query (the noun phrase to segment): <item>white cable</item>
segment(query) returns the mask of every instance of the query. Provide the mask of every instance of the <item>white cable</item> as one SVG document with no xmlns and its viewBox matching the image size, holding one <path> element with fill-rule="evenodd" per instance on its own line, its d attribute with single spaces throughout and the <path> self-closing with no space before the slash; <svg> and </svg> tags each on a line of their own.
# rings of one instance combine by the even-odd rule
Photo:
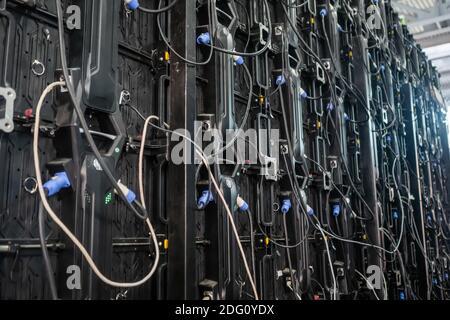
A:
<svg viewBox="0 0 450 320">
<path fill-rule="evenodd" d="M 382 274 L 381 272 L 383 282 L 384 294 L 383 300 L 389 300 L 388 295 L 387 282 L 383 271 Z"/>
<path fill-rule="evenodd" d="M 395 253 L 399 248 L 402 241 L 404 229 L 405 214 L 401 198 L 401 194 L 399 190 L 398 184 L 395 177 L 395 167 L 397 160 L 398 162 L 399 157 L 396 157 L 393 162 L 392 170 L 392 174 L 398 197 L 399 197 L 401 213 L 402 217 L 400 231 L 398 242 L 394 248 L 393 252 L 391 253 Z"/>
<path fill-rule="evenodd" d="M 148 127 L 151 120 L 158 120 L 159 122 L 159 117 L 155 116 L 149 116 L 145 121 L 145 122 L 141 138 L 141 143 L 139 155 L 138 168 L 138 177 L 139 191 L 141 204 L 144 209 L 146 209 L 143 184 L 143 162 L 145 146 L 145 139 L 146 141 Z"/>
<path fill-rule="evenodd" d="M 287 287 L 294 293 L 298 300 L 302 300 L 301 296 L 296 292 L 294 290 L 290 284 L 287 284 Z"/>
<path fill-rule="evenodd" d="M 220 198 L 223 203 L 229 219 L 234 234 L 238 245 L 247 274 L 255 296 L 255 300 L 259 300 L 257 289 L 250 270 L 245 254 L 234 220 L 232 213 L 218 185 L 210 168 L 207 160 L 201 152 L 196 149 L 197 154 L 201 157 L 204 164 L 210 176 L 212 182 Z"/>
<path fill-rule="evenodd" d="M 156 270 L 159 260 L 159 248 L 155 233 L 149 219 L 145 221 L 151 233 L 155 248 L 156 254 L 155 260 L 149 274 L 139 281 L 130 283 L 124 283 L 112 281 L 102 274 L 86 249 L 77 238 L 58 217 L 52 209 L 48 202 L 43 186 L 40 166 L 38 146 L 39 146 L 39 137 L 40 113 L 46 96 L 56 87 L 61 87 L 65 86 L 65 82 L 54 82 L 48 86 L 43 92 L 36 107 L 36 111 L 33 138 L 33 152 L 35 171 L 39 194 L 44 207 L 51 218 L 69 238 L 80 251 L 93 271 L 97 275 L 99 279 L 108 285 L 115 287 L 127 288 L 140 286 L 149 280 Z"/>
<path fill-rule="evenodd" d="M 57 86 L 64 86 L 66 82 L 56 82 L 49 85 L 43 92 L 36 109 L 33 145 L 33 154 L 35 162 L 36 179 L 38 183 L 38 188 L 41 199 L 46 210 L 51 218 L 72 241 L 78 248 L 96 275 L 104 282 L 109 285 L 116 287 L 135 287 L 141 285 L 150 279 L 155 271 L 159 260 L 159 249 L 155 233 L 149 219 L 145 219 L 150 231 L 154 242 L 156 253 L 155 261 L 152 269 L 148 275 L 140 281 L 132 283 L 123 283 L 115 282 L 107 278 L 100 272 L 95 263 L 85 248 L 73 234 L 57 216 L 51 208 L 48 202 L 43 188 L 42 179 L 40 172 L 40 165 L 38 153 L 39 124 L 40 120 L 40 112 L 46 96 Z M 198 150 L 199 146 L 189 138 L 177 132 L 172 132 L 184 138 L 192 143 L 196 148 L 196 152 L 201 158 L 210 176 L 218 195 L 223 203 L 232 227 L 242 258 L 246 271 L 249 277 L 254 294 L 255 300 L 259 300 L 255 282 L 253 280 L 251 274 L 235 223 L 232 213 L 217 183 L 206 159 L 202 153 Z M 140 174 L 139 188 L 142 204 L 145 207 L 142 184 L 142 175 Z M 149 122 L 157 117 L 152 116 L 148 118 L 144 127 L 145 134 Z M 142 164 L 143 160 L 140 159 L 139 170 L 141 174 L 142 171 Z M 143 146 L 145 141 L 144 135 L 142 139 L 141 150 L 142 155 Z"/>
<path fill-rule="evenodd" d="M 169 130 L 171 133 L 185 139 L 191 143 L 194 147 L 197 154 L 201 159 L 204 165 L 207 170 L 216 191 L 219 197 L 225 208 L 230 223 L 244 264 L 245 269 L 251 285 L 254 294 L 255 300 L 259 300 L 259 298 L 256 285 L 249 267 L 243 247 L 237 229 L 232 213 L 217 182 L 206 158 L 200 146 L 188 137 L 178 132 Z M 144 130 L 145 135 L 146 133 L 146 129 L 149 123 L 153 119 L 158 119 L 153 116 L 151 116 L 146 119 Z M 142 144 L 141 146 L 141 153 L 143 153 Z M 144 135 L 141 139 L 145 139 Z M 141 198 L 143 195 L 141 192 Z"/>
<path fill-rule="evenodd" d="M 331 272 L 333 279 L 334 284 L 333 295 L 333 300 L 336 300 L 337 287 L 337 283 L 335 275 L 333 266 L 330 252 L 328 244 L 327 238 L 325 235 L 324 231 L 321 227 L 319 223 L 318 222 L 317 226 L 322 235 L 323 238 L 325 243 L 328 258 Z"/>
</svg>

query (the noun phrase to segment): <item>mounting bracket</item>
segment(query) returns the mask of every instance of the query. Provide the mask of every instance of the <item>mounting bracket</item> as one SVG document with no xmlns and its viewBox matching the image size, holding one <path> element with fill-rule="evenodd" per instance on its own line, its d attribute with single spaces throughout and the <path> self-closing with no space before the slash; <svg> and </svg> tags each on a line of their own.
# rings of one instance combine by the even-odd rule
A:
<svg viewBox="0 0 450 320">
<path fill-rule="evenodd" d="M 16 92 L 12 88 L 4 87 L 0 87 L 0 130 L 1 130 L 7 133 L 11 133 L 14 129 L 13 114 L 14 116 L 14 102 L 16 98 Z"/>
</svg>

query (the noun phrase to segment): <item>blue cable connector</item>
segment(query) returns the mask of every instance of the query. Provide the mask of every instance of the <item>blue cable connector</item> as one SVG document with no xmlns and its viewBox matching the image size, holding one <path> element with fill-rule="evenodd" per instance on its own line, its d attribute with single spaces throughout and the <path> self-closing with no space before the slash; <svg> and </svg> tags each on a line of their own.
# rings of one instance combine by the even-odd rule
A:
<svg viewBox="0 0 450 320">
<path fill-rule="evenodd" d="M 71 184 L 66 173 L 67 172 L 60 172 L 55 174 L 52 178 L 43 185 L 43 188 L 47 191 L 47 195 L 50 197 L 58 193 L 63 189 L 70 188 Z"/>
<path fill-rule="evenodd" d="M 118 184 L 121 190 L 125 196 L 128 202 L 129 203 L 133 203 L 136 199 L 137 198 L 135 193 L 123 184 L 122 184 L 119 179 Z M 117 189 L 115 192 L 118 193 Z"/>
<path fill-rule="evenodd" d="M 204 209 L 210 202 L 214 201 L 214 198 L 212 192 L 208 190 L 204 190 L 202 193 L 202 195 L 198 198 L 198 202 L 197 205 L 199 209 Z"/>
<path fill-rule="evenodd" d="M 344 119 L 346 122 L 350 121 L 351 118 L 350 117 L 347 113 L 344 113 Z"/>
<path fill-rule="evenodd" d="M 388 134 L 386 137 L 386 140 L 389 144 L 392 140 L 392 139 L 391 135 Z"/>
<path fill-rule="evenodd" d="M 398 220 L 399 216 L 399 214 L 397 210 L 393 210 L 392 213 L 392 217 L 394 220 Z"/>
<path fill-rule="evenodd" d="M 125 2 L 127 9 L 128 9 L 133 11 L 138 9 L 140 5 L 139 6 L 139 1 L 137 0 L 125 0 Z"/>
<path fill-rule="evenodd" d="M 302 88 L 300 88 L 300 97 L 304 99 L 306 99 L 308 96 L 307 92 Z"/>
<path fill-rule="evenodd" d="M 248 204 L 244 199 L 239 196 L 237 199 L 237 205 L 240 211 L 243 212 L 247 211 L 249 209 L 249 205 Z"/>
<path fill-rule="evenodd" d="M 308 205 L 307 208 L 307 214 L 310 216 L 314 216 L 315 213 L 313 209 Z"/>
<path fill-rule="evenodd" d="M 209 45 L 211 42 L 211 38 L 209 32 L 207 32 L 200 34 L 197 38 L 197 44 L 201 45 L 201 44 L 205 45 Z"/>
<path fill-rule="evenodd" d="M 406 296 L 404 291 L 400 291 L 399 294 L 399 300 L 406 300 Z"/>
<path fill-rule="evenodd" d="M 326 9 L 324 8 L 322 9 L 321 9 L 319 13 L 321 17 L 323 17 L 327 16 L 328 13 Z"/>
<path fill-rule="evenodd" d="M 326 107 L 326 108 L 328 112 L 332 112 L 333 111 L 335 107 L 333 103 L 329 102 Z"/>
<path fill-rule="evenodd" d="M 277 77 L 275 82 L 277 86 L 281 86 L 281 85 L 285 84 L 286 80 L 284 76 L 285 75 L 281 75 L 277 76 Z"/>
<path fill-rule="evenodd" d="M 333 216 L 336 217 L 338 217 L 340 215 L 341 211 L 341 209 L 340 204 L 334 204 L 332 207 Z"/>
<path fill-rule="evenodd" d="M 240 65 L 244 64 L 244 60 L 242 56 L 234 55 L 233 54 L 233 59 L 236 65 Z"/>
<path fill-rule="evenodd" d="M 132 191 L 128 189 L 128 193 L 126 195 L 127 200 L 129 203 L 133 203 L 134 202 L 136 198 L 136 194 Z"/>
<path fill-rule="evenodd" d="M 281 211 L 283 214 L 287 214 L 291 208 L 292 206 L 291 200 L 289 199 L 284 199 L 282 202 Z"/>
</svg>

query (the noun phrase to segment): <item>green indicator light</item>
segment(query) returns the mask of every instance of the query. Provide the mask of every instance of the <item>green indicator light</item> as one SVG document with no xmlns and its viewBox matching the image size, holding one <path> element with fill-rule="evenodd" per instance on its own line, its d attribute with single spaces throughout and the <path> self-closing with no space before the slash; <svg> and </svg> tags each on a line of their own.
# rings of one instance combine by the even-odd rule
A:
<svg viewBox="0 0 450 320">
<path fill-rule="evenodd" d="M 113 196 L 111 192 L 110 192 L 106 194 L 105 199 L 105 205 L 109 205 L 112 201 L 113 200 Z"/>
</svg>

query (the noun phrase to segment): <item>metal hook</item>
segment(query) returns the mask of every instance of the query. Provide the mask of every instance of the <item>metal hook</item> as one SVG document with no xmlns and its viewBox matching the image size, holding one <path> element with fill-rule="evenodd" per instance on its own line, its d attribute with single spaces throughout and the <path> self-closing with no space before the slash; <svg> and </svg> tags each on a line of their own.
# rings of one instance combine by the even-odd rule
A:
<svg viewBox="0 0 450 320">
<path fill-rule="evenodd" d="M 119 105 L 124 105 L 128 104 L 131 100 L 131 96 L 130 92 L 126 90 L 122 90 L 120 94 L 119 103 Z"/>
<path fill-rule="evenodd" d="M 43 63 L 36 59 L 36 60 L 33 61 L 32 66 L 32 72 L 37 76 L 42 76 L 45 72 L 46 71 L 45 67 Z M 40 70 L 40 72 L 38 68 L 42 69 Z"/>
</svg>

